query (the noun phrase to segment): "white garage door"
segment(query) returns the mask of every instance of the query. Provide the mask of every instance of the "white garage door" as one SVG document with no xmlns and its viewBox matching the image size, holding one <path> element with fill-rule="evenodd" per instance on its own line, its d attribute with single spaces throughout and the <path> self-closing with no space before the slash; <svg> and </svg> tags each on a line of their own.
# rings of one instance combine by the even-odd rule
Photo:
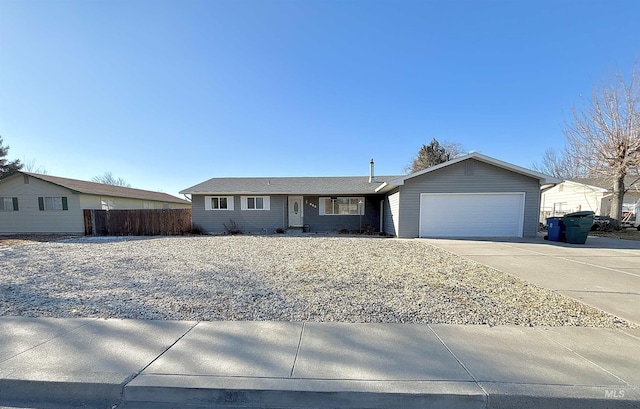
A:
<svg viewBox="0 0 640 409">
<path fill-rule="evenodd" d="M 420 237 L 522 237 L 523 231 L 525 192 L 518 193 L 477 193 L 455 194 L 421 194 L 420 201 Z"/>
</svg>

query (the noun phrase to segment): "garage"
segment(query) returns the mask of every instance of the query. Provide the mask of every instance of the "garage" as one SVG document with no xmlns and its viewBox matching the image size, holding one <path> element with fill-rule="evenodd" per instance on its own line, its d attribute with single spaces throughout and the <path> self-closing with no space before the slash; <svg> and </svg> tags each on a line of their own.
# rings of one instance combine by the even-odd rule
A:
<svg viewBox="0 0 640 409">
<path fill-rule="evenodd" d="M 525 192 L 501 192 L 499 193 L 421 193 L 420 201 L 419 237 L 522 237 L 525 211 Z"/>
</svg>

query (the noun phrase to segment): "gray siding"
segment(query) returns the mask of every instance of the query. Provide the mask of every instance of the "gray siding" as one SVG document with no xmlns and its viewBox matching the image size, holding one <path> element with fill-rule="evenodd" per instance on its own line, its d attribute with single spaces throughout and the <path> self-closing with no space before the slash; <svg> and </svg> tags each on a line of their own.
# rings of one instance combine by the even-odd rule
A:
<svg viewBox="0 0 640 409">
<path fill-rule="evenodd" d="M 274 195 L 270 196 L 270 210 L 241 210 L 240 196 L 234 196 L 234 211 L 222 210 L 205 210 L 204 203 L 204 195 L 192 195 L 192 222 L 196 225 L 200 226 L 206 233 L 224 233 L 224 224 L 229 224 L 231 219 L 235 221 L 243 232 L 248 233 L 259 233 L 263 232 L 272 233 L 278 228 L 286 228 L 286 206 L 287 196 L 279 195 Z"/>
<path fill-rule="evenodd" d="M 288 228 L 288 195 L 270 195 L 270 211 L 253 211 L 241 210 L 240 196 L 234 196 L 234 210 L 205 210 L 204 203 L 205 195 L 192 195 L 192 222 L 201 227 L 208 233 L 224 233 L 224 224 L 229 224 L 230 218 L 234 220 L 244 233 L 263 233 L 273 233 L 276 228 Z M 303 196 L 303 202 L 304 206 L 303 223 L 310 226 L 311 231 L 320 232 L 337 231 L 341 229 L 356 230 L 360 225 L 360 217 L 356 215 L 324 216 L 319 215 L 319 196 Z M 369 226 L 378 231 L 380 227 L 380 201 L 383 197 L 379 195 L 365 196 L 365 213 L 362 217 L 362 227 Z"/>
<path fill-rule="evenodd" d="M 400 195 L 398 187 L 388 194 L 384 201 L 383 226 L 384 224 L 383 230 L 385 233 L 396 236 L 398 235 L 397 224 L 398 220 L 399 204 L 399 197 Z"/>
<path fill-rule="evenodd" d="M 538 229 L 538 216 L 540 208 L 540 186 L 538 180 L 472 159 L 469 159 L 411 179 L 406 180 L 404 185 L 400 186 L 400 210 L 399 237 L 411 238 L 419 236 L 420 193 L 480 193 L 503 192 L 525 192 L 525 210 L 523 232 L 524 237 L 531 237 L 536 236 Z M 442 217 L 476 217 L 473 213 L 473 203 L 469 203 L 469 213 L 463 215 L 455 214 L 447 214 Z M 473 162 L 469 167 L 468 162 Z"/>
<path fill-rule="evenodd" d="M 309 224 L 311 231 L 321 232 L 336 231 L 341 229 L 356 230 L 360 228 L 360 216 L 356 215 L 319 215 L 319 196 L 304 196 L 304 224 Z M 362 218 L 362 227 L 368 226 L 372 227 L 375 231 L 379 231 L 380 227 L 380 201 L 384 197 L 379 195 L 365 196 L 365 209 Z"/>
</svg>

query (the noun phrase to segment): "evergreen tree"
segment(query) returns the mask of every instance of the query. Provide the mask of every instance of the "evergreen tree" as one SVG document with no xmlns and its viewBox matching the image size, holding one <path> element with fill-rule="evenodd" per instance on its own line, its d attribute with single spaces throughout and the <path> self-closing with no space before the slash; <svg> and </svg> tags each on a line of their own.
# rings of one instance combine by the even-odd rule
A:
<svg viewBox="0 0 640 409">
<path fill-rule="evenodd" d="M 4 147 L 2 138 L 0 135 L 0 179 L 4 178 L 13 174 L 22 168 L 22 163 L 18 160 L 9 161 L 6 157 L 8 153 L 9 146 Z"/>
</svg>

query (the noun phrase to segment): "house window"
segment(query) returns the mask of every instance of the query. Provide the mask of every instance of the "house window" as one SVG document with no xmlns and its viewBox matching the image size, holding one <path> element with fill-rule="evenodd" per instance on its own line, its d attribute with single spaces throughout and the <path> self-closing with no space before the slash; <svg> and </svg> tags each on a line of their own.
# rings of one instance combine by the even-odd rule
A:
<svg viewBox="0 0 640 409">
<path fill-rule="evenodd" d="M 155 207 L 153 202 L 143 202 L 143 208 L 146 209 L 154 209 Z"/>
<path fill-rule="evenodd" d="M 325 197 L 321 197 L 319 202 L 320 204 L 320 208 L 319 215 L 364 215 L 365 209 L 365 197 L 339 197 L 335 198 Z"/>
<path fill-rule="evenodd" d="M 111 210 L 115 208 L 115 205 L 114 200 L 106 199 L 102 198 L 104 199 L 101 199 L 101 206 L 102 210 Z"/>
<path fill-rule="evenodd" d="M 38 197 L 39 211 L 68 211 L 68 202 L 67 197 Z"/>
<path fill-rule="evenodd" d="M 205 196 L 205 210 L 234 210 L 234 203 L 233 196 Z"/>
<path fill-rule="evenodd" d="M 227 210 L 228 208 L 228 198 L 224 197 L 214 197 L 212 198 L 211 199 L 211 208 L 214 209 L 223 210 Z"/>
<path fill-rule="evenodd" d="M 18 198 L 16 197 L 0 197 L 0 211 L 17 211 L 19 210 L 18 205 Z"/>
<path fill-rule="evenodd" d="M 260 210 L 264 209 L 264 199 L 261 197 L 248 197 L 247 200 L 247 209 Z"/>
<path fill-rule="evenodd" d="M 270 196 L 241 196 L 241 210 L 270 210 Z"/>
</svg>

